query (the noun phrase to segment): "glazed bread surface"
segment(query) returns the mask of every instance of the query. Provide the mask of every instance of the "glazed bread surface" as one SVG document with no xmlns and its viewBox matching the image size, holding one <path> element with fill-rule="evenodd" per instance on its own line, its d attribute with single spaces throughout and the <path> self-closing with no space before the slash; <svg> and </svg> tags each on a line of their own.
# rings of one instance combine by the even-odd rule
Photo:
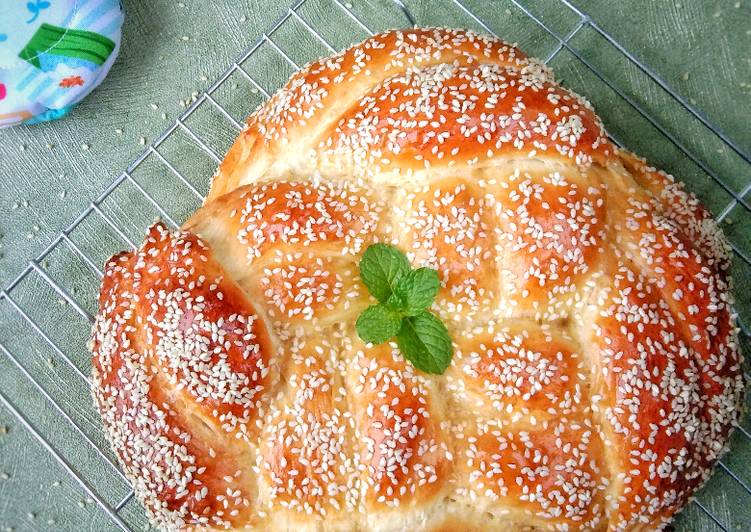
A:
<svg viewBox="0 0 751 532">
<path fill-rule="evenodd" d="M 138 251 L 116 255 L 107 263 L 92 340 L 94 396 L 113 448 L 155 526 L 165 530 L 395 531 L 400 530 L 587 530 L 630 531 L 662 529 L 708 477 L 738 419 L 744 384 L 729 292 L 727 244 L 708 212 L 671 177 L 611 143 L 589 103 L 556 83 L 549 69 L 508 43 L 468 31 L 431 28 L 385 32 L 304 68 L 252 115 L 216 173 L 206 202 L 177 232 L 155 223 Z M 432 309 L 446 323 L 454 343 L 454 358 L 444 375 L 426 375 L 407 363 L 394 344 L 363 344 L 354 329 L 357 317 L 373 301 L 358 276 L 358 260 L 372 242 L 389 242 L 404 251 L 413 265 L 438 269 L 442 285 Z"/>
</svg>

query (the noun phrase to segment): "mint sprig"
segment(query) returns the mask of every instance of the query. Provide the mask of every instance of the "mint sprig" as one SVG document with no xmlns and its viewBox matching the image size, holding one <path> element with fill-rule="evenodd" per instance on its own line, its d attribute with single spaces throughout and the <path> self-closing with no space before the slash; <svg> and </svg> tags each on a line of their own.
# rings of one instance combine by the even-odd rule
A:
<svg viewBox="0 0 751 532">
<path fill-rule="evenodd" d="M 367 343 L 380 344 L 396 337 L 397 344 L 402 354 L 419 370 L 433 374 L 442 374 L 450 364 L 453 353 L 452 342 L 447 329 L 440 319 L 428 311 L 440 288 L 440 282 L 437 271 L 424 267 L 412 269 L 406 256 L 396 247 L 379 243 L 367 248 L 359 264 L 361 280 L 379 303 L 369 307 L 357 318 L 356 329 L 361 339 Z"/>
</svg>

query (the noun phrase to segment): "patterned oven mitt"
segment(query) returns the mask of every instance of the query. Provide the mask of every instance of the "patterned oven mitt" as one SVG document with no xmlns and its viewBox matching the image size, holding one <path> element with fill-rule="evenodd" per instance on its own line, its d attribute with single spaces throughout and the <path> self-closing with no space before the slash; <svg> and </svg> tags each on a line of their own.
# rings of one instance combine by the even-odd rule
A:
<svg viewBox="0 0 751 532">
<path fill-rule="evenodd" d="M 58 118 L 64 115 L 95 88 L 106 76 L 119 51 L 123 18 L 123 10 L 119 0 L 0 0 L 0 128 L 21 124 L 30 124 Z"/>
</svg>

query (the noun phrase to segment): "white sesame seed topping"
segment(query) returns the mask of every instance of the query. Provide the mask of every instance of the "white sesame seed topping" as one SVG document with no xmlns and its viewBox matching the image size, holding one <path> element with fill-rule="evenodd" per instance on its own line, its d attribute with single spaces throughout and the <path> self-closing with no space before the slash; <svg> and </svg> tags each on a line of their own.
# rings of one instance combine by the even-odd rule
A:
<svg viewBox="0 0 751 532">
<path fill-rule="evenodd" d="M 503 41 L 460 30 L 418 29 L 381 33 L 356 46 L 307 66 L 255 113 L 215 177 L 207 203 L 177 233 L 156 223 L 139 250 L 114 256 L 107 265 L 91 345 L 94 356 L 93 393 L 115 452 L 154 525 L 162 529 L 273 528 L 291 523 L 310 528 L 441 528 L 440 515 L 478 511 L 489 529 L 501 527 L 512 517 L 557 530 L 661 528 L 708 476 L 738 418 L 744 385 L 728 282 L 729 248 L 710 215 L 670 177 L 612 145 L 588 102 L 558 85 L 547 68 Z M 353 323 L 371 301 L 358 276 L 358 259 L 372 242 L 389 242 L 403 249 L 413 265 L 437 268 L 442 286 L 431 310 L 442 317 L 454 341 L 454 360 L 444 375 L 423 375 L 402 357 L 395 344 L 365 345 L 358 339 Z"/>
</svg>

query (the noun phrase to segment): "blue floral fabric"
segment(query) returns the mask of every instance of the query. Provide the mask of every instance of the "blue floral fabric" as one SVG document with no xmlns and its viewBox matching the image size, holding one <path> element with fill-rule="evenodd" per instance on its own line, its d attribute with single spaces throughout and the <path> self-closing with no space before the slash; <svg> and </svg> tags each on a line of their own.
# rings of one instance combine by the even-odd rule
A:
<svg viewBox="0 0 751 532">
<path fill-rule="evenodd" d="M 118 54 L 124 15 L 120 0 L 4 0 L 0 12 L 0 128 L 25 123 L 30 124 L 58 118 L 64 115 L 101 83 Z"/>
</svg>

